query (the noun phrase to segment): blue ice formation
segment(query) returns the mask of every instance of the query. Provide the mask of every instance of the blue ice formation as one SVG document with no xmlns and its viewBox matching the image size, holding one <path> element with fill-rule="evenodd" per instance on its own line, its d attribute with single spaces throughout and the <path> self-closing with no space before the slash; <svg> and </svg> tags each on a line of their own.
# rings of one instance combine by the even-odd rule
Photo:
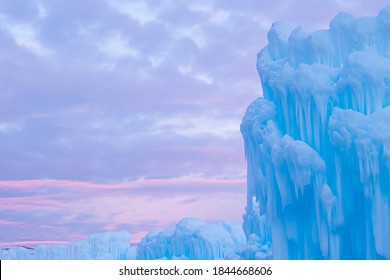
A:
<svg viewBox="0 0 390 280">
<path fill-rule="evenodd" d="M 185 218 L 176 224 L 176 227 L 148 233 L 141 241 L 138 245 L 137 252 L 137 259 L 200 259 L 204 260 L 215 259 L 224 259 L 232 250 L 245 244 L 246 240 L 241 223 L 235 222 L 226 222 L 208 223 L 196 218 Z"/>
<path fill-rule="evenodd" d="M 32 248 L 21 246 L 4 246 L 0 248 L 0 260 L 13 259 L 18 259 L 27 260 L 31 259 L 36 260 L 91 260 L 95 259 L 108 260 L 135 259 L 135 252 L 132 252 L 130 245 L 131 235 L 126 231 L 121 231 L 117 232 L 109 232 L 91 235 L 87 240 L 62 245 L 40 245 L 34 248 Z"/>
<path fill-rule="evenodd" d="M 261 80 L 264 96 L 254 101 L 248 108 L 240 127 L 244 139 L 247 164 L 247 204 L 243 226 L 247 240 L 257 240 L 257 245 L 248 250 L 242 249 L 235 251 L 238 258 L 269 258 L 270 253 L 274 259 L 390 259 L 390 46 L 390 7 L 381 10 L 378 16 L 357 18 L 342 12 L 332 20 L 328 29 L 311 32 L 287 22 L 275 22 L 268 33 L 268 45 L 258 53 L 257 67 Z"/>
</svg>

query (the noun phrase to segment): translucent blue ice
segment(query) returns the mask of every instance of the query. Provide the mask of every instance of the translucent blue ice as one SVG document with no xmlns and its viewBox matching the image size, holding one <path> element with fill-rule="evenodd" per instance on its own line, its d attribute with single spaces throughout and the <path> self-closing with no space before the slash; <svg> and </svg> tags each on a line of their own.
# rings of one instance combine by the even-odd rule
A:
<svg viewBox="0 0 390 280">
<path fill-rule="evenodd" d="M 135 259 L 135 253 L 131 250 L 130 245 L 131 235 L 126 231 L 122 231 L 118 232 L 109 232 L 91 235 L 87 240 L 61 245 L 40 245 L 34 248 L 32 248 L 21 246 L 5 246 L 0 248 L 0 259 L 21 259 L 26 260 L 30 259 L 41 260 L 91 260 L 95 259 L 110 260 L 131 259 Z"/>
<path fill-rule="evenodd" d="M 153 231 L 147 234 L 141 241 L 137 249 L 137 259 L 201 259 L 205 260 L 212 259 L 222 259 L 234 249 L 245 244 L 246 240 L 242 228 L 241 223 L 235 222 L 228 222 L 208 223 L 196 218 L 186 218 L 177 223 L 176 227 L 159 231 Z"/>
<path fill-rule="evenodd" d="M 248 171 L 248 191 L 246 213 L 244 217 L 244 230 L 248 240 L 258 239 L 258 248 L 268 247 L 274 259 L 390 259 L 390 42 L 390 8 L 385 8 L 375 17 L 356 18 L 342 12 L 331 21 L 329 29 L 311 32 L 287 22 L 274 23 L 268 35 L 269 44 L 258 54 L 257 67 L 262 83 L 264 98 L 259 98 L 250 105 L 242 121 L 241 130 L 244 140 Z M 249 258 L 257 258 L 252 254 Z"/>
</svg>

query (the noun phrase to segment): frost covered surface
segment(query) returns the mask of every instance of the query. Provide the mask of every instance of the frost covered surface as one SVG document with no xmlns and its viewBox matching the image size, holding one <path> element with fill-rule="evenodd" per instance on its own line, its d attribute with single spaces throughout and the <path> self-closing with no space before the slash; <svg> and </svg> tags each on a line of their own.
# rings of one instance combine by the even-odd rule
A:
<svg viewBox="0 0 390 280">
<path fill-rule="evenodd" d="M 193 260 L 198 259 L 202 260 L 215 259 L 222 259 L 234 249 L 245 244 L 246 240 L 245 236 L 243 232 L 241 223 L 231 222 L 207 223 L 201 220 L 194 218 L 186 218 L 177 223 L 176 227 L 159 231 L 153 231 L 147 234 L 141 241 L 137 249 L 137 259 L 189 259 Z"/>
<path fill-rule="evenodd" d="M 268 248 L 276 259 L 390 259 L 390 106 L 390 8 L 385 8 L 375 17 L 358 18 L 342 13 L 336 16 L 329 25 L 329 29 L 311 32 L 287 22 L 275 22 L 268 34 L 269 44 L 258 55 L 257 66 L 261 79 L 264 97 L 254 101 L 248 108 L 241 125 L 248 168 L 248 191 L 246 213 L 244 217 L 244 229 L 247 239 L 258 248 Z M 267 254 L 256 257 L 253 253 L 246 258 L 268 258 Z"/>
<path fill-rule="evenodd" d="M 20 246 L 2 247 L 0 251 L 0 259 L 22 259 L 26 260 L 30 259 L 41 260 L 91 260 L 96 259 L 109 260 L 134 259 L 134 252 L 131 251 L 130 245 L 131 235 L 126 231 L 121 231 L 119 232 L 109 232 L 92 235 L 86 240 L 63 245 L 40 245 L 35 248 L 31 248 Z"/>
</svg>

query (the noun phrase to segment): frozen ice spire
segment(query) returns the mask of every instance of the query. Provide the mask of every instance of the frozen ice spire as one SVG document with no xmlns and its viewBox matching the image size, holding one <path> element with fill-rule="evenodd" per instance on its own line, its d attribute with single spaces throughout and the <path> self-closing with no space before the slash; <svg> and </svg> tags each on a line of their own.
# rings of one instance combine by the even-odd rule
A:
<svg viewBox="0 0 390 280">
<path fill-rule="evenodd" d="M 273 258 L 281 259 L 390 259 L 390 106 L 390 8 L 385 8 L 375 17 L 356 18 L 342 12 L 332 20 L 328 29 L 311 32 L 289 23 L 279 22 L 272 26 L 268 36 L 269 43 L 258 55 L 257 66 L 262 82 L 264 97 L 256 100 L 249 106 L 241 125 L 248 168 L 248 192 L 246 213 L 244 217 L 244 228 L 247 238 L 266 233 L 263 244 L 272 241 Z M 259 231 L 265 224 L 270 227 L 272 239 L 268 230 Z"/>
</svg>

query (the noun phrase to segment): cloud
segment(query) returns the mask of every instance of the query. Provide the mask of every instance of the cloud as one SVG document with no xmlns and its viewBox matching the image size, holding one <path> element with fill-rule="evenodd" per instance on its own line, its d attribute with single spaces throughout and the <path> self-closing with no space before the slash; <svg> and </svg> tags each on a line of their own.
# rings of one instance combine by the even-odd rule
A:
<svg viewBox="0 0 390 280">
<path fill-rule="evenodd" d="M 139 21 L 142 25 L 148 22 L 153 21 L 155 20 L 158 13 L 159 12 L 154 9 L 150 9 L 152 8 L 146 3 L 141 1 L 134 1 L 130 2 L 117 0 L 111 0 L 107 3 L 119 13 L 122 13 L 128 15 L 133 18 L 134 18 Z"/>
<path fill-rule="evenodd" d="M 20 21 L 34 21 L 39 14 L 39 9 L 38 2 L 34 1 L 24 2 L 26 1 L 20 0 L 3 0 L 0 4 L 0 11 L 4 14 L 8 15 L 14 19 Z"/>
<path fill-rule="evenodd" d="M 24 225 L 23 223 L 19 222 L 4 220 L 0 220 L 0 226 L 10 226 L 8 225 L 16 226 L 20 226 Z"/>
<path fill-rule="evenodd" d="M 88 182 L 53 180 L 0 181 L 0 226 L 1 230 L 0 239 L 5 243 L 34 244 L 41 240 L 51 241 L 56 240 L 67 242 L 79 240 L 92 233 L 124 229 L 129 230 L 134 236 L 133 242 L 138 242 L 144 233 L 158 227 L 172 226 L 182 218 L 195 215 L 206 220 L 219 220 L 223 219 L 240 220 L 244 207 L 245 196 L 242 191 L 245 187 L 245 180 L 217 180 L 184 178 L 164 179 L 149 180 L 143 179 L 117 184 L 99 184 Z M 230 205 L 228 210 L 223 210 L 224 205 Z"/>
<path fill-rule="evenodd" d="M 166 164 L 164 150 L 151 155 L 146 152 L 151 149 L 155 151 L 157 141 L 170 147 L 177 145 L 181 151 L 187 146 L 201 145 L 197 138 L 212 136 L 216 145 L 225 145 L 224 137 L 234 138 L 235 146 L 241 141 L 237 126 L 234 130 L 231 124 L 238 125 L 245 106 L 241 107 L 239 114 L 233 106 L 222 109 L 231 113 L 209 114 L 220 109 L 219 105 L 233 104 L 227 101 L 215 72 L 210 67 L 224 63 L 215 54 L 205 57 L 197 41 L 207 35 L 207 20 L 212 14 L 207 8 L 182 6 L 178 11 L 174 5 L 158 5 L 155 9 L 144 3 L 126 8 L 124 12 L 112 3 L 98 1 L 92 10 L 88 3 L 76 4 L 72 3 L 43 1 L 38 5 L 45 14 L 32 23 L 12 23 L 22 28 L 13 35 L 13 62 L 22 60 L 14 69 L 7 69 L 9 79 L 4 91 L 13 93 L 3 97 L 6 105 L 2 118 L 8 133 L 0 135 L 5 156 L 0 161 L 0 165 L 7 171 L 2 179 L 50 178 L 100 180 L 120 180 L 126 177 L 154 176 L 154 170 L 147 171 L 147 167 Z M 186 27 L 166 20 L 182 10 L 195 17 Z M 152 16 L 146 16 L 142 22 L 127 11 L 141 8 L 144 14 L 151 9 Z M 50 50 L 51 57 L 42 57 L 28 45 Z M 26 44 L 18 44 L 17 32 L 34 35 L 24 37 Z M 187 165 L 191 158 L 183 158 L 181 166 Z M 174 168 L 168 175 L 178 176 Z M 201 171 L 188 169 L 187 174 Z M 123 169 L 134 169 L 128 175 Z M 214 64 L 208 62 L 213 56 L 215 60 Z M 219 19 L 210 23 L 219 25 Z M 171 157 L 179 159 L 182 153 Z M 223 174 L 210 174 L 210 176 L 223 176 Z M 141 171 L 136 165 L 145 166 Z M 210 65 L 202 66 L 202 60 Z M 184 123 L 190 124 L 188 128 L 183 127 Z M 12 132 L 10 127 L 18 127 Z M 198 164 L 194 161 L 190 166 Z"/>
</svg>

